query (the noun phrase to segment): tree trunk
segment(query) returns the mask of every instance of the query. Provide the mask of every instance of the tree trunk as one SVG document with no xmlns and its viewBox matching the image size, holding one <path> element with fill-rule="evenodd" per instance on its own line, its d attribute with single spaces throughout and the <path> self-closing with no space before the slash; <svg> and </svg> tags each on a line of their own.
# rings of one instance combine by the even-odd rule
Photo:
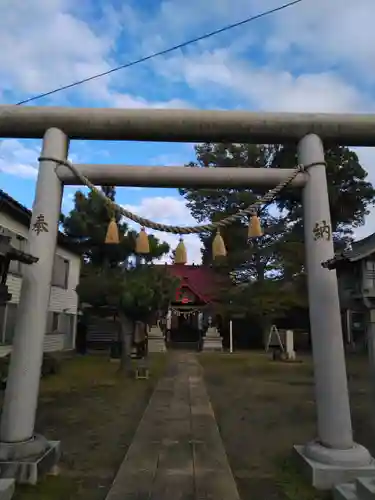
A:
<svg viewBox="0 0 375 500">
<path fill-rule="evenodd" d="M 119 370 L 126 375 L 131 375 L 132 370 L 131 367 L 131 355 L 132 336 L 134 325 L 132 321 L 127 318 L 124 314 L 120 313 L 119 316 L 120 323 L 121 345 L 121 356 L 120 361 Z"/>
<path fill-rule="evenodd" d="M 265 267 L 261 259 L 260 255 L 258 251 L 255 251 L 254 254 L 255 265 L 256 273 L 256 278 L 258 282 L 263 282 L 265 279 Z M 256 243 L 253 244 L 257 247 Z"/>
</svg>

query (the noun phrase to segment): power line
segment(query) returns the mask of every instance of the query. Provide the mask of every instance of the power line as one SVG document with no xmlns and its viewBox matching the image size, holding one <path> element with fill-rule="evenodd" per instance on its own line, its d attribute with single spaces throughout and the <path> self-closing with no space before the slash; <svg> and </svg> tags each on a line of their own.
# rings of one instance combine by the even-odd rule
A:
<svg viewBox="0 0 375 500">
<path fill-rule="evenodd" d="M 276 8 L 268 10 L 239 22 L 232 24 L 226 26 L 196 38 L 187 41 L 169 48 L 130 62 L 116 67 L 109 70 L 69 84 L 44 93 L 39 94 L 24 100 L 18 102 L 14 105 L 22 105 L 74 87 L 82 84 L 108 75 L 117 71 L 131 67 L 159 56 L 165 55 L 174 51 L 185 47 L 192 44 L 206 39 L 237 27 L 242 26 L 253 21 L 283 10 L 287 8 L 302 2 L 304 0 L 294 0 Z"/>
</svg>

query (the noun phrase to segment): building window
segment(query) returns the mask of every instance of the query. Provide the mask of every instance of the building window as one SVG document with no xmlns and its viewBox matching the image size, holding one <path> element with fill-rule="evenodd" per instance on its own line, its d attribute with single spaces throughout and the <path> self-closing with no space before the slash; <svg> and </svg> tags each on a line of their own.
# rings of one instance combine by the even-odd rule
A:
<svg viewBox="0 0 375 500">
<path fill-rule="evenodd" d="M 69 261 L 58 255 L 55 255 L 54 265 L 53 270 L 52 280 L 51 285 L 59 287 L 66 289 L 68 288 L 69 270 Z"/>
<path fill-rule="evenodd" d="M 14 234 L 12 238 L 12 246 L 18 250 L 25 252 L 27 240 L 23 237 L 17 234 Z M 25 265 L 18 261 L 10 261 L 9 271 L 14 273 L 15 274 L 22 275 L 23 273 L 23 266 Z"/>
<path fill-rule="evenodd" d="M 73 333 L 75 316 L 76 315 L 67 313 L 63 312 L 65 313 L 60 313 L 59 318 L 59 332 L 67 335 L 71 335 Z"/>
<path fill-rule="evenodd" d="M 375 261 L 369 260 L 367 262 L 366 260 L 365 275 L 364 284 L 364 288 L 369 290 L 374 289 L 375 289 Z"/>
<path fill-rule="evenodd" d="M 47 316 L 46 334 L 54 334 L 59 332 L 59 319 L 60 313 L 52 311 L 48 311 Z"/>
<path fill-rule="evenodd" d="M 74 337 L 75 321 L 76 317 L 74 314 L 62 313 L 61 315 L 62 329 L 61 329 L 64 334 L 64 348 L 67 349 L 73 349 L 74 347 Z"/>
<path fill-rule="evenodd" d="M 11 238 L 11 245 L 16 249 L 24 252 L 26 247 L 27 239 L 22 236 L 4 227 L 0 227 L 1 231 L 3 235 Z M 11 261 L 9 267 L 9 273 L 19 275 L 21 275 L 23 270 L 23 264 L 18 261 Z"/>
<path fill-rule="evenodd" d="M 75 315 L 63 312 L 59 312 L 49 311 L 48 313 L 47 320 L 46 335 L 54 335 L 58 334 L 64 336 L 64 341 L 63 339 L 65 349 L 72 349 L 73 347 L 74 332 L 75 322 Z"/>
</svg>

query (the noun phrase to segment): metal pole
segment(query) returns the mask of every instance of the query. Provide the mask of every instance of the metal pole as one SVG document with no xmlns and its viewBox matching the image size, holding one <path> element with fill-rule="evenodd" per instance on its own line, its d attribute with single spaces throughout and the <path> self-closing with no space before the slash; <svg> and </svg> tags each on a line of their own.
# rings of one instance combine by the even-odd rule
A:
<svg viewBox="0 0 375 500">
<path fill-rule="evenodd" d="M 248 186 L 255 187 L 259 186 L 268 187 L 274 187 L 289 177 L 293 173 L 292 169 L 241 168 L 240 166 L 236 168 L 221 167 L 213 169 L 176 167 L 109 165 L 82 164 L 75 166 L 79 172 L 96 185 L 112 185 L 121 186 L 183 188 L 190 187 L 212 188 L 219 187 L 243 187 Z M 81 183 L 77 177 L 66 167 L 62 165 L 56 170 L 60 180 L 66 185 L 76 185 Z M 307 183 L 307 174 L 299 173 L 289 186 L 300 188 Z"/>
<path fill-rule="evenodd" d="M 343 341 L 336 272 L 323 268 L 321 263 L 332 258 L 334 253 L 330 212 L 323 146 L 320 137 L 310 133 L 300 141 L 298 148 L 299 162 L 306 164 L 316 164 L 308 170 L 309 180 L 303 191 L 304 224 L 311 335 L 312 340 L 316 399 L 318 440 L 305 447 L 306 455 L 319 462 L 336 464 L 341 462 L 349 466 L 370 464 L 371 457 L 365 448 L 354 445 L 353 440 Z"/>
<path fill-rule="evenodd" d="M 229 325 L 230 344 L 230 353 L 233 353 L 233 325 L 232 320 L 230 320 Z"/>
<path fill-rule="evenodd" d="M 40 259 L 37 263 L 24 267 L 18 313 L 12 353 L 0 425 L 0 439 L 2 443 L 18 443 L 28 441 L 33 437 L 44 343 L 51 282 L 62 196 L 62 185 L 55 172 L 55 162 L 43 161 L 40 164 L 29 232 L 27 252 Z M 64 133 L 57 129 L 50 129 L 44 134 L 42 155 L 63 159 L 67 157 L 68 142 Z"/>
</svg>

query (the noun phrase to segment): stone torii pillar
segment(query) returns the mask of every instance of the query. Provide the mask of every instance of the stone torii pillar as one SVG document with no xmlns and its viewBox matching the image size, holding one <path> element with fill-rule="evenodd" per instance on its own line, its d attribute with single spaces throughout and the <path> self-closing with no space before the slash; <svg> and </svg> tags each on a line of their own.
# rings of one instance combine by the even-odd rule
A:
<svg viewBox="0 0 375 500">
<path fill-rule="evenodd" d="M 318 488 L 325 489 L 360 475 L 375 475 L 374 461 L 367 449 L 353 441 L 344 349 L 336 271 L 323 268 L 322 263 L 332 258 L 334 253 L 323 143 L 317 135 L 309 134 L 300 141 L 298 148 L 299 163 L 308 166 L 308 180 L 303 190 L 304 226 L 311 335 L 312 340 L 317 416 L 317 439 L 303 446 L 295 446 L 296 450 L 310 469 L 313 485 Z"/>
<path fill-rule="evenodd" d="M 16 327 L 0 426 L 0 468 L 5 477 L 8 472 L 20 482 L 36 484 L 39 469 L 53 466 L 59 458 L 59 442 L 49 442 L 44 436 L 34 435 L 34 428 L 37 406 L 44 340 L 49 302 L 51 281 L 54 261 L 63 187 L 55 172 L 56 163 L 52 161 L 41 160 L 40 163 L 32 214 L 27 243 L 28 253 L 38 258 L 38 262 L 24 268 Z M 42 156 L 65 160 L 68 152 L 68 139 L 62 131 L 52 128 L 44 134 Z"/>
</svg>

